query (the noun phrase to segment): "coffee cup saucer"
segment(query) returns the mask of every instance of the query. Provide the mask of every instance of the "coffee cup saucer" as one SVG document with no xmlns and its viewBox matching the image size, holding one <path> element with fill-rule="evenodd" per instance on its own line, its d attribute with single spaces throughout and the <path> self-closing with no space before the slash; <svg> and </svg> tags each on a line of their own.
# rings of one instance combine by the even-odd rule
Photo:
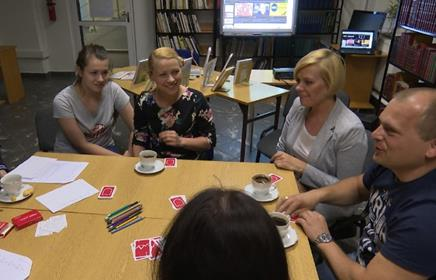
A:
<svg viewBox="0 0 436 280">
<path fill-rule="evenodd" d="M 136 163 L 134 168 L 136 172 L 143 174 L 152 174 L 157 173 L 163 170 L 165 166 L 164 167 L 164 163 L 160 160 L 156 160 L 153 168 L 149 170 L 146 170 L 142 167 L 140 162 L 138 162 Z"/>
<path fill-rule="evenodd" d="M 279 194 L 278 190 L 276 187 L 272 186 L 271 185 L 270 190 L 267 195 L 262 196 L 258 196 L 260 195 L 254 193 L 254 190 L 252 185 L 251 183 L 247 185 L 246 185 L 244 189 L 245 193 L 247 194 L 256 200 L 260 202 L 269 202 L 274 200 L 278 198 Z"/>
<path fill-rule="evenodd" d="M 32 186 L 27 184 L 23 184 L 19 194 L 13 199 L 14 198 L 6 194 L 6 193 L 4 190 L 0 191 L 0 202 L 9 203 L 13 203 L 21 201 L 29 197 L 33 194 L 33 188 Z"/>
<path fill-rule="evenodd" d="M 296 231 L 290 226 L 289 225 L 288 231 L 285 236 L 282 240 L 284 248 L 287 248 L 293 245 L 298 241 L 298 237 Z"/>
</svg>

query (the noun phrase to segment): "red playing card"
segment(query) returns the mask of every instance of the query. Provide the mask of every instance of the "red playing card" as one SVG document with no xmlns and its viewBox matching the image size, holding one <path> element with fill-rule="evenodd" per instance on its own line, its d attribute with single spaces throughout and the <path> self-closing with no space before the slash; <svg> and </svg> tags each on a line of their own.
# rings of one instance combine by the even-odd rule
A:
<svg viewBox="0 0 436 280">
<path fill-rule="evenodd" d="M 290 220 L 291 222 L 295 222 L 299 217 L 298 214 L 295 213 L 290 215 Z"/>
<path fill-rule="evenodd" d="M 168 168 L 168 167 L 170 168 L 175 167 L 173 168 L 177 167 L 177 158 L 165 158 L 164 163 L 165 167 Z"/>
<path fill-rule="evenodd" d="M 113 198 L 114 195 L 116 190 L 116 186 L 110 185 L 106 185 L 102 187 L 98 195 L 98 199 L 109 199 Z"/>
<path fill-rule="evenodd" d="M 162 251 L 161 243 L 161 239 L 160 238 L 158 239 L 154 238 L 150 240 L 150 255 L 149 259 L 151 260 L 155 260 L 160 258 Z"/>
<path fill-rule="evenodd" d="M 270 173 L 269 175 L 271 179 L 272 184 L 276 183 L 282 180 L 284 178 L 280 176 L 273 173 Z"/>
<path fill-rule="evenodd" d="M 150 257 L 151 251 L 151 243 L 150 239 L 140 239 L 134 241 L 134 258 L 135 260 L 144 259 Z"/>
<path fill-rule="evenodd" d="M 186 204 L 186 196 L 184 195 L 175 195 L 170 197 L 169 200 L 174 210 L 179 210 L 185 206 Z"/>
</svg>

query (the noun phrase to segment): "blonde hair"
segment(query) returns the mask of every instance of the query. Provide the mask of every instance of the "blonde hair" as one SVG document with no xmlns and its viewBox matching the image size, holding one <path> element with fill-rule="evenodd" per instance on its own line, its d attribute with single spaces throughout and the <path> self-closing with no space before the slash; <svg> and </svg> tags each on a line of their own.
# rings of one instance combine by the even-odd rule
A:
<svg viewBox="0 0 436 280">
<path fill-rule="evenodd" d="M 318 66 L 321 77 L 327 86 L 328 90 L 331 95 L 335 95 L 338 91 L 344 88 L 345 82 L 345 63 L 342 57 L 337 54 L 331 50 L 323 48 L 323 49 L 314 50 L 299 60 L 295 68 L 295 77 L 298 77 L 300 71 L 305 68 L 313 65 Z"/>
<path fill-rule="evenodd" d="M 184 63 L 184 61 L 177 53 L 174 49 L 166 47 L 161 47 L 156 49 L 150 54 L 148 62 L 148 69 L 149 73 L 147 74 L 151 75 L 153 71 L 153 65 L 155 60 L 162 59 L 176 59 L 178 62 L 180 67 L 182 67 Z"/>
</svg>

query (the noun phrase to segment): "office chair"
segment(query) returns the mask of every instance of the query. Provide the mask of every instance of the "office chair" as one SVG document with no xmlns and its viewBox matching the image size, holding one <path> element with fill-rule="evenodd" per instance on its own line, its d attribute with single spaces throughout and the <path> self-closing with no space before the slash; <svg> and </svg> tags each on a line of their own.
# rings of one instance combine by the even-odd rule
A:
<svg viewBox="0 0 436 280">
<path fill-rule="evenodd" d="M 350 238 L 356 236 L 357 230 L 359 228 L 359 237 L 362 233 L 366 221 L 367 211 L 366 202 L 360 205 L 358 212 L 351 216 L 340 219 L 334 222 L 329 228 L 332 235 L 335 240 Z M 364 163 L 364 171 L 373 163 L 372 157 L 374 153 L 375 147 L 374 141 L 371 136 L 372 132 L 370 130 L 366 130 L 367 139 L 368 147 L 367 154 Z"/>
<path fill-rule="evenodd" d="M 261 132 L 260 139 L 257 146 L 256 162 L 259 162 L 261 153 L 269 158 L 270 158 L 277 152 L 276 147 L 279 139 L 281 135 L 282 129 L 277 129 L 269 133 L 268 132 L 274 129 L 272 125 Z M 294 85 L 291 89 L 283 111 L 283 116 L 285 119 L 295 99 L 298 95 Z M 340 91 L 337 96 L 348 108 L 350 103 L 350 98 L 345 91 Z"/>
<path fill-rule="evenodd" d="M 39 149 L 45 152 L 54 151 L 54 145 L 58 128 L 58 124 L 53 117 L 53 112 L 51 107 L 47 108 L 41 109 L 36 112 L 35 119 L 36 130 L 38 141 Z"/>
</svg>

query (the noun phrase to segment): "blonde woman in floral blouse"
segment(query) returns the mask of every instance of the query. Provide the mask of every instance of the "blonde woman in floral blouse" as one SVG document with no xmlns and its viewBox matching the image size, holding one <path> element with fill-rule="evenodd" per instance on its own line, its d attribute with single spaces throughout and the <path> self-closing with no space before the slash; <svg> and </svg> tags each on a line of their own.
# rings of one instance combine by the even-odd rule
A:
<svg viewBox="0 0 436 280">
<path fill-rule="evenodd" d="M 211 110 L 203 95 L 199 92 L 181 85 L 181 68 L 183 61 L 172 48 L 161 47 L 153 51 L 149 58 L 149 71 L 150 78 L 155 84 L 152 90 L 135 98 L 133 152 L 136 157 L 143 149 L 150 149 L 156 151 L 159 157 L 172 157 L 188 159 L 211 159 L 211 152 L 216 142 L 216 134 Z"/>
</svg>

